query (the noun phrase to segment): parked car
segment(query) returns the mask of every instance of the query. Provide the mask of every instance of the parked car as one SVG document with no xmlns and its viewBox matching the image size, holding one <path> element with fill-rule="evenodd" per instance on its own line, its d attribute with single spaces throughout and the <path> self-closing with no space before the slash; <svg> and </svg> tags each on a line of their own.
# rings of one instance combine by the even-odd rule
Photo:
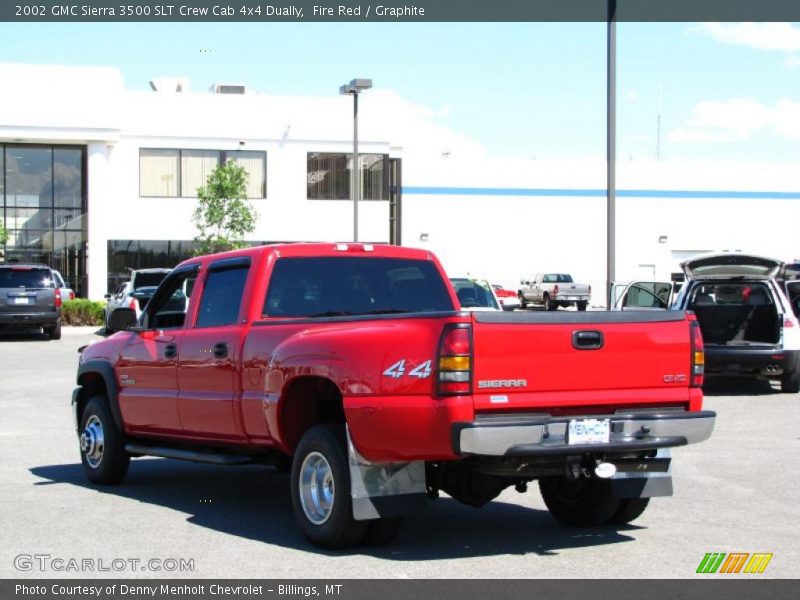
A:
<svg viewBox="0 0 800 600">
<path fill-rule="evenodd" d="M 120 483 L 132 457 L 149 455 L 220 464 L 291 462 L 290 497 L 299 528 L 314 545 L 331 548 L 387 542 L 402 526 L 402 515 L 442 491 L 470 506 L 484 505 L 510 486 L 522 491 L 535 479 L 553 517 L 575 526 L 628 523 L 642 514 L 652 496 L 671 495 L 670 459 L 665 449 L 706 440 L 714 427 L 715 413 L 702 410 L 702 341 L 694 316 L 683 312 L 552 314 L 491 311 L 465 313 L 438 260 L 429 251 L 386 245 L 301 243 L 259 247 L 188 259 L 164 279 L 137 323 L 132 309 L 116 308 L 109 321 L 120 333 L 82 349 L 72 401 L 82 463 L 89 481 L 99 484 Z M 173 303 L 181 290 L 188 290 L 188 303 Z"/>
<path fill-rule="evenodd" d="M 70 283 L 65 281 L 63 277 L 60 272 L 56 270 L 52 270 L 55 280 L 56 285 L 60 290 L 62 301 L 73 300 L 75 299 L 76 295 L 73 289 L 70 288 Z"/>
<path fill-rule="evenodd" d="M 547 311 L 556 310 L 559 306 L 566 307 L 573 305 L 580 311 L 585 311 L 591 298 L 591 285 L 575 283 L 571 275 L 562 273 L 539 273 L 531 280 L 522 280 L 518 294 L 522 309 L 530 305 L 541 306 Z"/>
<path fill-rule="evenodd" d="M 781 382 L 782 391 L 792 393 L 800 392 L 800 325 L 785 289 L 775 278 L 783 263 L 776 259 L 737 253 L 702 254 L 680 264 L 686 275 L 686 283 L 674 299 L 666 303 L 674 310 L 691 310 L 696 314 L 704 339 L 706 355 L 706 374 L 711 375 L 739 375 L 777 380 Z M 620 306 L 627 309 L 649 307 L 656 301 L 649 288 L 654 285 L 666 292 L 670 283 L 633 282 L 620 299 Z M 656 292 L 658 302 L 663 304 L 667 297 Z"/>
<path fill-rule="evenodd" d="M 504 310 L 511 311 L 521 306 L 520 300 L 516 292 L 502 287 L 501 285 L 493 284 L 492 286 L 498 301 Z"/>
<path fill-rule="evenodd" d="M 125 307 L 134 311 L 138 319 L 160 283 L 171 269 L 159 268 L 135 270 L 131 272 L 131 280 L 119 285 L 113 294 L 105 294 L 107 302 L 105 309 L 105 328 L 107 333 L 111 333 L 115 330 L 109 326 L 109 318 L 114 309 Z"/>
<path fill-rule="evenodd" d="M 50 339 L 56 340 L 61 338 L 61 307 L 62 303 L 61 290 L 57 287 L 55 275 L 49 266 L 41 264 L 15 264 L 11 265 L 0 265 L 0 330 L 40 327 Z"/>
<path fill-rule="evenodd" d="M 486 280 L 474 279 L 466 277 L 451 277 L 450 282 L 454 289 L 462 309 L 474 311 L 493 310 L 501 310 L 501 305 L 492 287 Z"/>
</svg>

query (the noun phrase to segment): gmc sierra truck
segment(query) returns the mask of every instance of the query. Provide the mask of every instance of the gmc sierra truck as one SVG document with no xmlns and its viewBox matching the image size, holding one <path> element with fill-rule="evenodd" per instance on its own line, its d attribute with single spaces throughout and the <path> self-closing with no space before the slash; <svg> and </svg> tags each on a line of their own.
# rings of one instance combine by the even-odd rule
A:
<svg viewBox="0 0 800 600">
<path fill-rule="evenodd" d="M 548 509 L 560 522 L 576 526 L 627 523 L 641 515 L 651 497 L 672 494 L 670 449 L 705 440 L 711 434 L 716 414 L 702 410 L 703 343 L 692 313 L 673 311 L 562 313 L 463 312 L 439 262 L 427 251 L 382 245 L 329 243 L 273 245 L 190 259 L 177 266 L 161 284 L 137 322 L 128 308 L 119 308 L 109 317 L 117 334 L 82 349 L 73 404 L 82 461 L 88 478 L 96 484 L 115 484 L 124 478 L 131 458 L 146 455 L 220 464 L 269 463 L 291 470 L 291 503 L 301 531 L 315 545 L 330 548 L 386 543 L 400 530 L 403 516 L 441 491 L 468 505 L 482 506 L 511 485 L 522 493 L 536 479 Z"/>
<path fill-rule="evenodd" d="M 547 311 L 555 311 L 559 306 L 566 307 L 573 305 L 580 311 L 585 311 L 591 298 L 591 286 L 574 282 L 571 275 L 562 273 L 539 273 L 531 280 L 521 280 L 518 295 L 523 309 L 530 305 L 542 306 Z"/>
</svg>

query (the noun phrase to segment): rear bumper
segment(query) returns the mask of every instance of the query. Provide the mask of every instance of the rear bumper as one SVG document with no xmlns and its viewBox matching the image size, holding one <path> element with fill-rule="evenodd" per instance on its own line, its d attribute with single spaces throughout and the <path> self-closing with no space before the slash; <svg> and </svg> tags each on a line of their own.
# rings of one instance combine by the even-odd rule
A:
<svg viewBox="0 0 800 600">
<path fill-rule="evenodd" d="M 757 375 L 780 375 L 784 373 L 792 372 L 799 368 L 800 362 L 800 352 L 795 350 L 783 350 L 775 348 L 729 347 L 717 346 L 705 346 L 705 370 L 708 375 L 744 374 Z"/>
<path fill-rule="evenodd" d="M 59 311 L 49 311 L 45 312 L 34 312 L 20 313 L 6 312 L 0 313 L 0 325 L 7 326 L 13 326 L 22 327 L 31 326 L 54 325 L 59 321 L 61 315 Z"/>
<path fill-rule="evenodd" d="M 621 411 L 610 415 L 592 415 L 591 418 L 609 419 L 611 424 L 610 440 L 606 443 L 570 444 L 567 439 L 567 429 L 570 420 L 580 417 L 518 416 L 503 418 L 494 417 L 467 422 L 454 423 L 452 429 L 452 441 L 455 454 L 463 456 L 563 456 L 596 453 L 610 454 L 642 451 L 680 446 L 701 442 L 709 438 L 713 430 L 716 414 L 712 411 L 697 411 L 629 412 Z"/>
</svg>

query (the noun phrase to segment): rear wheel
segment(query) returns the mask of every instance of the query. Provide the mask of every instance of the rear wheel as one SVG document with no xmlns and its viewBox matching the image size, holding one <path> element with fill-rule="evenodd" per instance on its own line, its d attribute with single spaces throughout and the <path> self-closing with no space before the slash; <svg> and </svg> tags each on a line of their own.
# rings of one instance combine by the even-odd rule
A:
<svg viewBox="0 0 800 600">
<path fill-rule="evenodd" d="M 328 425 L 315 426 L 304 434 L 298 446 L 293 459 L 291 478 L 291 495 L 295 517 L 303 533 L 312 544 L 326 549 L 337 549 L 353 546 L 361 540 L 367 529 L 367 522 L 353 519 L 344 425 Z"/>
<path fill-rule="evenodd" d="M 800 392 L 800 370 L 795 370 L 794 372 L 784 375 L 781 381 L 781 391 L 785 393 L 796 393 Z"/>
<path fill-rule="evenodd" d="M 587 307 L 587 302 L 581 301 L 582 302 L 577 302 L 576 306 L 578 311 L 586 311 Z"/>
<path fill-rule="evenodd" d="M 620 506 L 608 522 L 610 524 L 626 524 L 639 518 L 645 511 L 649 503 L 650 498 L 628 498 L 620 500 Z"/>
<path fill-rule="evenodd" d="M 60 340 L 62 332 L 61 329 L 61 324 L 60 320 L 57 324 L 51 327 L 44 330 L 45 334 L 52 340 Z"/>
<path fill-rule="evenodd" d="M 608 480 L 581 477 L 572 481 L 566 477 L 546 477 L 539 480 L 539 486 L 544 501 L 552 516 L 562 523 L 569 526 L 588 527 L 597 526 L 608 523 L 614 517 L 621 506 L 621 501 L 614 497 Z"/>
<path fill-rule="evenodd" d="M 117 484 L 125 477 L 129 466 L 130 456 L 125 452 L 123 435 L 117 427 L 110 413 L 107 402 L 104 397 L 96 396 L 88 401 L 82 413 L 80 428 L 81 433 L 79 438 L 82 463 L 88 478 L 94 483 L 101 484 Z"/>
<path fill-rule="evenodd" d="M 557 309 L 558 305 L 551 300 L 549 295 L 544 295 L 543 301 L 544 303 L 544 307 L 545 311 L 553 311 Z"/>
</svg>

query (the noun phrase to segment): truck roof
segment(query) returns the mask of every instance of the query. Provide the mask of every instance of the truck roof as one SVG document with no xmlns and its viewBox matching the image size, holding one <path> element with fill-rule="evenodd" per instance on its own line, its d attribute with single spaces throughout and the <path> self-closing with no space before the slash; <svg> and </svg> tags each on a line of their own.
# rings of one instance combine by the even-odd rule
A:
<svg viewBox="0 0 800 600">
<path fill-rule="evenodd" d="M 304 243 L 285 243 L 265 245 L 191 258 L 181 263 L 181 265 L 245 256 L 255 257 L 267 253 L 273 253 L 278 257 L 328 257 L 361 255 L 385 258 L 394 258 L 418 260 L 431 260 L 434 256 L 426 250 L 383 244 L 358 243 L 350 242 L 321 242 Z"/>
</svg>

